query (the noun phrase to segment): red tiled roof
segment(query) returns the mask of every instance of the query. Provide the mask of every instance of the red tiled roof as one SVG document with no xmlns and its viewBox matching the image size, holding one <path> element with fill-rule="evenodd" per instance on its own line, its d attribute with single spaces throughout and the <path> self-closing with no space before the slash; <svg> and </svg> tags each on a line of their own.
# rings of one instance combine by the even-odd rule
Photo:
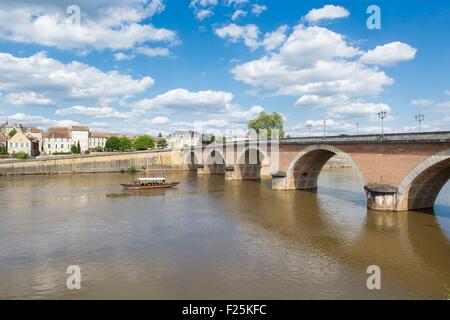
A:
<svg viewBox="0 0 450 320">
<path fill-rule="evenodd" d="M 53 128 L 49 128 L 46 134 L 45 133 L 45 138 L 55 138 L 70 139 L 71 137 L 70 131 L 66 128 L 57 127 Z"/>
<path fill-rule="evenodd" d="M 110 135 L 106 133 L 98 132 L 91 132 L 90 135 L 91 138 L 94 138 L 107 139 Z"/>
<path fill-rule="evenodd" d="M 72 131 L 89 131 L 89 128 L 86 126 L 72 126 Z"/>
</svg>

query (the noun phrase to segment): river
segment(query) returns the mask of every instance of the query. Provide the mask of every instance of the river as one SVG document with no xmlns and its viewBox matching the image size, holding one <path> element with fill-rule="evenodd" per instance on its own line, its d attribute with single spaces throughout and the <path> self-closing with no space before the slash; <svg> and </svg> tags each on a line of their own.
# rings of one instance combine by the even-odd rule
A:
<svg viewBox="0 0 450 320">
<path fill-rule="evenodd" d="M 176 189 L 162 191 L 124 192 L 118 183 L 129 181 L 133 177 L 125 173 L 0 177 L 0 299 L 234 299 L 445 299 L 450 292 L 450 187 L 448 183 L 441 192 L 433 212 L 377 212 L 368 210 L 361 182 L 349 168 L 322 171 L 317 192 L 299 191 L 270 191 L 270 181 L 225 181 L 223 176 L 197 176 L 191 173 L 171 173 L 168 178 L 182 181 Z M 78 265 L 81 269 L 81 290 L 67 290 L 66 284 L 68 265 Z M 366 285 L 368 265 L 378 265 L 381 271 L 381 290 L 368 290 Z"/>
</svg>

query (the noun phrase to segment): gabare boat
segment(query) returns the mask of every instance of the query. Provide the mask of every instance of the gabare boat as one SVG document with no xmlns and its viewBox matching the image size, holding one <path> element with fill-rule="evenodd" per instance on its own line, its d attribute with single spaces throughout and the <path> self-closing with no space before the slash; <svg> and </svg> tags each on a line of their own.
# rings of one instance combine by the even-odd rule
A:
<svg viewBox="0 0 450 320">
<path fill-rule="evenodd" d="M 137 190 L 158 189 L 171 188 L 176 186 L 180 183 L 178 182 L 166 182 L 166 178 L 138 178 L 132 180 L 131 184 L 121 184 L 125 189 L 132 190 Z"/>
</svg>

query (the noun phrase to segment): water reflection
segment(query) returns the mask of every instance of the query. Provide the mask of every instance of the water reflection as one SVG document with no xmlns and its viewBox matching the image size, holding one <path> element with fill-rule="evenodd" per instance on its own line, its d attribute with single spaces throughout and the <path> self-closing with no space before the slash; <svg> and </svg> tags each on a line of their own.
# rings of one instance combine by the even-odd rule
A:
<svg viewBox="0 0 450 320">
<path fill-rule="evenodd" d="M 445 285 L 450 285 L 449 213 L 446 195 L 450 188 L 446 185 L 434 214 L 423 212 L 383 213 L 367 210 L 361 181 L 348 169 L 322 172 L 317 192 L 298 191 L 278 192 L 270 190 L 270 181 L 225 181 L 223 177 L 173 173 L 171 178 L 183 181 L 176 189 L 147 191 L 123 191 L 119 183 L 131 180 L 128 174 L 3 177 L 0 181 L 0 298 L 164 298 L 428 298 L 443 298 L 446 293 Z M 73 263 L 81 266 L 83 290 L 76 292 L 65 289 L 66 268 Z M 382 291 L 373 292 L 366 289 L 366 267 L 373 263 L 382 268 Z"/>
</svg>

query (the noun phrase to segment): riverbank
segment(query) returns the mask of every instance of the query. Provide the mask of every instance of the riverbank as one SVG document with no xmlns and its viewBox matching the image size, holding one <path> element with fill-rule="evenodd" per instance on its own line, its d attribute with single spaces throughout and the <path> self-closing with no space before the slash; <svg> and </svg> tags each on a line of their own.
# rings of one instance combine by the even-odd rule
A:
<svg viewBox="0 0 450 320">
<path fill-rule="evenodd" d="M 150 150 L 148 151 L 127 152 L 119 153 L 108 153 L 85 155 L 77 155 L 63 156 L 35 159 L 29 159 L 20 161 L 14 160 L 0 162 L 0 175 L 54 174 L 91 173 L 97 173 L 131 171 L 161 171 L 161 158 L 165 170 L 171 171 L 176 170 L 185 170 L 183 158 L 183 152 L 179 150 L 175 151 Z"/>
</svg>

